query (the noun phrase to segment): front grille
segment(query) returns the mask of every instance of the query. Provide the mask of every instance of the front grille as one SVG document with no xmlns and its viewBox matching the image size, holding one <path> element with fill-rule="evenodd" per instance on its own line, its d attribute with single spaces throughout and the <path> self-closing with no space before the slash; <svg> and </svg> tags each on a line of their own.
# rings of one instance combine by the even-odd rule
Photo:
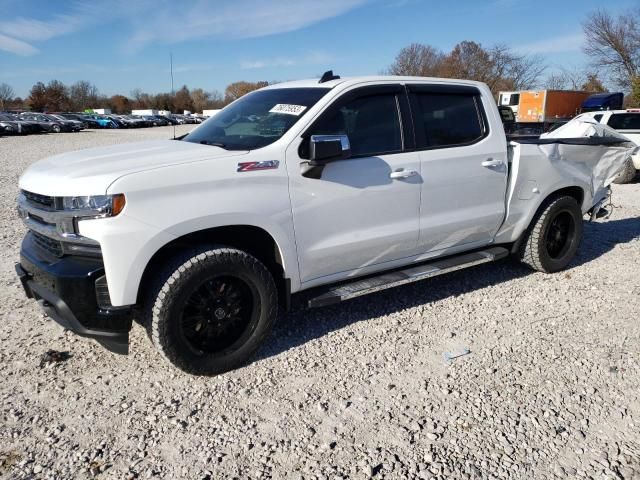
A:
<svg viewBox="0 0 640 480">
<path fill-rule="evenodd" d="M 32 230 L 31 233 L 33 235 L 34 241 L 39 247 L 48 252 L 58 257 L 62 257 L 64 253 L 62 245 L 60 242 L 40 234 Z"/>
<path fill-rule="evenodd" d="M 43 195 L 38 194 L 22 190 L 22 193 L 26 198 L 29 202 L 39 205 L 51 208 L 54 208 L 55 204 L 54 197 Z"/>
</svg>

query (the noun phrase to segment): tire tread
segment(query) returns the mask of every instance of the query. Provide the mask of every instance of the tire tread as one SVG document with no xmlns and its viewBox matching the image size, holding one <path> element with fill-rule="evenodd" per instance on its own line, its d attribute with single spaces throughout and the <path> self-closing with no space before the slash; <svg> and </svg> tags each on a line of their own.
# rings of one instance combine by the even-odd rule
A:
<svg viewBox="0 0 640 480">
<path fill-rule="evenodd" d="M 237 263 L 256 274 L 261 282 L 265 285 L 268 296 L 265 301 L 268 306 L 267 316 L 269 323 L 269 328 L 263 328 L 260 337 L 252 341 L 259 346 L 269 334 L 278 312 L 278 299 L 277 290 L 272 276 L 265 266 L 257 259 L 244 251 L 232 248 L 206 246 L 176 255 L 159 273 L 147 296 L 144 324 L 153 343 L 162 356 L 168 361 L 185 372 L 202 375 L 208 375 L 220 373 L 237 367 L 244 362 L 238 362 L 227 365 L 218 372 L 212 372 L 205 369 L 200 365 L 185 361 L 172 346 L 171 333 L 166 321 L 161 318 L 163 312 L 176 296 L 179 290 L 172 287 L 180 283 L 182 278 L 196 268 L 205 268 L 205 263 L 217 258 L 221 263 Z"/>
</svg>

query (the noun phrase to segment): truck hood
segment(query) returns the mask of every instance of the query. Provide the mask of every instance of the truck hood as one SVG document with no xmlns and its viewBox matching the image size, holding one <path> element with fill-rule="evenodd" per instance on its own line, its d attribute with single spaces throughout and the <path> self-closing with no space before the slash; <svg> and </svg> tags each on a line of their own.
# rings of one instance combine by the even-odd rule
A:
<svg viewBox="0 0 640 480">
<path fill-rule="evenodd" d="M 108 186 L 119 178 L 133 173 L 175 165 L 245 155 L 249 151 L 228 151 L 218 147 L 173 140 L 160 140 L 125 144 L 87 149 L 53 156 L 34 163 L 21 176 L 19 183 L 21 189 L 40 194 L 53 196 L 96 195 L 106 193 Z"/>
</svg>

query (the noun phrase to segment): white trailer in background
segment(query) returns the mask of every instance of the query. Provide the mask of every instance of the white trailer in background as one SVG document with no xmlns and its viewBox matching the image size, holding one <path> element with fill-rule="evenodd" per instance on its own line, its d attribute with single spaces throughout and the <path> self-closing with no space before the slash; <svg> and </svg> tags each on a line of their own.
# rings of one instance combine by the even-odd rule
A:
<svg viewBox="0 0 640 480">
<path fill-rule="evenodd" d="M 140 109 L 138 110 L 132 110 L 131 114 L 134 115 L 144 116 L 149 115 L 158 115 L 160 111 L 153 109 Z"/>
<path fill-rule="evenodd" d="M 111 109 L 105 108 L 101 109 L 92 109 L 94 113 L 98 114 L 107 115 L 112 113 Z"/>
<path fill-rule="evenodd" d="M 205 117 L 211 117 L 218 113 L 221 109 L 205 109 L 207 110 L 203 110 L 202 115 Z"/>
</svg>

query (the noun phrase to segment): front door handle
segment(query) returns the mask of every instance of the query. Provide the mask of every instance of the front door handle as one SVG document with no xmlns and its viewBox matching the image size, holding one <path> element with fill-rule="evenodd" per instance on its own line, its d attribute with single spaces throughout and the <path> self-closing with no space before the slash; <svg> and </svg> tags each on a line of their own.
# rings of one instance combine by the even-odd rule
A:
<svg viewBox="0 0 640 480">
<path fill-rule="evenodd" d="M 403 179 L 411 177 L 419 175 L 418 174 L 418 172 L 414 170 L 408 170 L 400 169 L 390 173 L 389 178 L 394 179 Z"/>
<path fill-rule="evenodd" d="M 481 163 L 482 166 L 488 168 L 502 166 L 503 164 L 502 160 L 498 160 L 491 158 L 489 158 Z"/>
</svg>

